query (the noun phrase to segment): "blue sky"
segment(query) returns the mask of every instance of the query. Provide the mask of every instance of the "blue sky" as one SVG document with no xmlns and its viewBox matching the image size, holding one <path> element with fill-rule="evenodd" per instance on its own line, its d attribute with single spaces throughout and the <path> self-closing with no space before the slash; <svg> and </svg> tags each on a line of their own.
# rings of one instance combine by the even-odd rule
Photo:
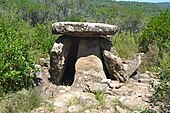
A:
<svg viewBox="0 0 170 113">
<path fill-rule="evenodd" d="M 145 2 L 151 2 L 155 3 L 162 2 L 170 2 L 170 0 L 115 0 L 118 1 L 132 1 Z"/>
</svg>

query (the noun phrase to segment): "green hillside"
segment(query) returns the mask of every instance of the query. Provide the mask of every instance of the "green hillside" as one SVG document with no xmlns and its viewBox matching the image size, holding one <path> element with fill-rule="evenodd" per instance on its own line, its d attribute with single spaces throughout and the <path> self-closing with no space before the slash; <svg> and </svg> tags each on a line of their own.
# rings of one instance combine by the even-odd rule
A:
<svg viewBox="0 0 170 113">
<path fill-rule="evenodd" d="M 160 3 L 156 3 L 157 6 L 158 4 L 158 6 L 170 9 L 170 2 L 162 2 Z"/>
<path fill-rule="evenodd" d="M 143 28 L 150 20 L 153 16 L 157 16 L 162 12 L 166 10 L 166 8 L 161 7 L 156 4 L 149 3 L 129 2 L 117 2 L 110 0 L 67 0 L 69 1 L 55 0 L 56 1 L 47 0 L 44 2 L 41 0 L 21 0 L 23 1 L 17 0 L 13 0 L 5 1 L 1 0 L 1 13 L 9 11 L 9 12 L 13 11 L 13 16 L 17 15 L 18 18 L 24 20 L 28 21 L 29 20 L 34 27 L 37 23 L 43 23 L 48 20 L 49 21 L 78 21 L 99 22 L 112 24 L 115 24 L 119 26 L 122 30 L 137 32 Z"/>
<path fill-rule="evenodd" d="M 17 16 L 18 20 L 23 20 L 30 21 L 33 26 L 34 26 L 38 23 L 43 23 L 48 20 L 49 21 L 78 21 L 99 22 L 112 24 L 115 24 L 119 26 L 121 30 L 128 30 L 136 32 L 143 28 L 150 20 L 153 16 L 157 16 L 162 12 L 166 10 L 166 8 L 161 7 L 156 4 L 149 3 L 129 2 L 117 2 L 110 0 L 70 0 L 66 1 L 58 0 L 53 1 L 51 0 L 47 0 L 43 2 L 42 0 L 11 0 L 7 1 L 1 0 L 1 15 L 3 16 L 4 12 L 13 12 L 13 16 Z"/>
</svg>

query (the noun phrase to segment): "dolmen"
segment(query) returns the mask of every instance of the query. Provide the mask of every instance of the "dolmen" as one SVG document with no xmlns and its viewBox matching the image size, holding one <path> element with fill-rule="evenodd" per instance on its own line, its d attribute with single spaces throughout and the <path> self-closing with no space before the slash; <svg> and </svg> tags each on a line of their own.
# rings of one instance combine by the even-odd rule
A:
<svg viewBox="0 0 170 113">
<path fill-rule="evenodd" d="M 50 55 L 50 67 L 49 71 L 51 76 L 50 81 L 55 84 L 60 85 L 64 84 L 69 85 L 76 85 L 80 86 L 88 82 L 99 82 L 104 79 L 108 79 L 117 80 L 121 82 L 127 81 L 130 76 L 136 71 L 141 62 L 140 55 L 137 55 L 134 61 L 126 62 L 121 58 L 119 56 L 111 42 L 109 35 L 113 35 L 117 32 L 118 28 L 117 26 L 113 25 L 106 24 L 100 23 L 75 22 L 74 22 L 57 22 L 52 25 L 52 33 L 55 34 L 60 35 L 55 42 L 52 48 Z"/>
</svg>

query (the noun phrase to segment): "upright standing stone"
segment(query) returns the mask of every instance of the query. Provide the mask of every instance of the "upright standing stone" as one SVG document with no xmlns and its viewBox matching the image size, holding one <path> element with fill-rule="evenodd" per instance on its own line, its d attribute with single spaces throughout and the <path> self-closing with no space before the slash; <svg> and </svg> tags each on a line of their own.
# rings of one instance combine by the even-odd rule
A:
<svg viewBox="0 0 170 113">
<path fill-rule="evenodd" d="M 100 50 L 99 39 L 94 37 L 89 37 L 85 38 L 82 38 L 80 39 L 78 51 L 77 58 L 89 56 L 87 55 L 94 55 L 99 57 L 100 58 L 101 58 L 101 54 Z"/>
<path fill-rule="evenodd" d="M 65 70 L 65 66 L 68 59 L 69 53 L 71 51 L 69 51 L 71 47 L 71 40 L 65 36 L 62 36 L 58 38 L 54 44 L 52 50 L 51 49 L 50 60 L 50 67 L 51 67 L 49 71 L 51 76 L 50 80 L 52 80 L 50 81 L 56 84 L 59 84 L 61 81 L 63 74 Z"/>
<path fill-rule="evenodd" d="M 94 55 L 90 55 L 86 57 L 82 57 L 78 59 L 75 65 L 76 67 L 75 80 L 74 84 L 85 84 L 87 82 L 100 82 L 101 80 L 106 78 L 105 74 L 103 70 L 102 62 L 101 61 L 97 56 Z"/>
<path fill-rule="evenodd" d="M 80 41 L 79 46 L 77 58 L 78 58 L 76 63 L 75 66 L 76 71 L 75 76 L 75 80 L 74 84 L 85 84 L 87 82 L 99 82 L 103 79 L 107 77 L 106 76 L 103 69 L 103 65 L 101 60 L 101 56 L 99 43 L 99 39 L 97 38 L 82 38 Z"/>
<path fill-rule="evenodd" d="M 125 70 L 123 65 L 122 60 L 120 57 L 116 56 L 110 52 L 106 50 L 103 52 L 103 54 L 105 63 L 107 68 L 110 75 L 111 76 L 112 76 L 117 79 L 117 80 L 121 82 L 125 82 L 127 79 L 126 71 Z"/>
<path fill-rule="evenodd" d="M 59 36 L 59 37 L 54 44 L 50 54 L 50 69 L 49 71 L 51 76 L 50 80 L 52 83 L 59 84 L 64 84 L 71 85 L 74 80 L 75 68 L 75 63 L 77 60 L 77 54 L 79 42 L 80 38 L 73 36 L 65 35 L 61 35 L 63 36 Z"/>
</svg>

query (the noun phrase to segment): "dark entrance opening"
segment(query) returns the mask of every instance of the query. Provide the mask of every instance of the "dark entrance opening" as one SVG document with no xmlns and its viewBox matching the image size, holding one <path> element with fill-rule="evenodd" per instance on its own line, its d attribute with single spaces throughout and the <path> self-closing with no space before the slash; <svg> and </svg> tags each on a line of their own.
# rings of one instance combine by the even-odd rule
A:
<svg viewBox="0 0 170 113">
<path fill-rule="evenodd" d="M 103 51 L 101 49 L 101 60 L 103 65 L 103 69 L 107 79 L 112 79 L 110 76 L 105 64 L 103 56 Z"/>
<path fill-rule="evenodd" d="M 78 46 L 79 46 L 80 38 L 78 37 L 73 36 L 69 36 L 69 37 L 71 40 L 72 45 L 71 46 L 69 50 L 68 49 L 69 53 L 68 58 L 66 62 L 66 66 L 64 72 L 62 76 L 61 82 L 60 84 L 68 85 L 72 85 L 74 81 L 75 69 L 75 64 L 77 60 Z"/>
</svg>

